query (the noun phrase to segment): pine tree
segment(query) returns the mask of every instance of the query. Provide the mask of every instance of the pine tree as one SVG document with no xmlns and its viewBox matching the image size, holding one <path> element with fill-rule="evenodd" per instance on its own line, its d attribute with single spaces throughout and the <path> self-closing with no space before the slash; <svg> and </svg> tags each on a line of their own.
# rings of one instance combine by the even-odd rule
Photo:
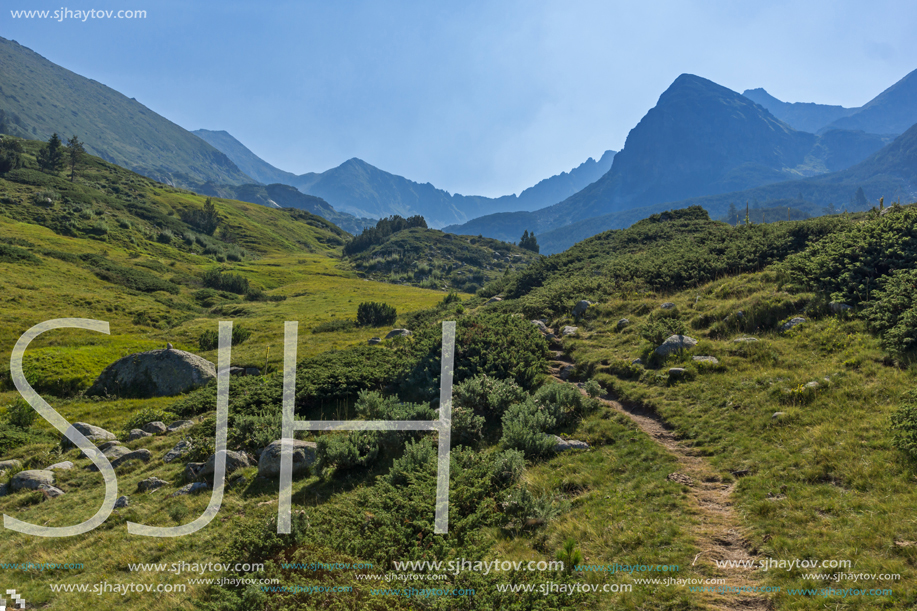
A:
<svg viewBox="0 0 917 611">
<path fill-rule="evenodd" d="M 538 244 L 534 233 L 530 234 L 528 230 L 525 230 L 523 235 L 519 243 L 519 247 L 529 250 L 533 252 L 538 253 L 540 248 Z"/>
<path fill-rule="evenodd" d="M 52 173 L 58 173 L 62 168 L 64 163 L 62 145 L 61 140 L 58 135 L 54 133 L 43 148 L 39 152 L 37 156 L 37 161 L 40 169 L 45 172 Z"/>
<path fill-rule="evenodd" d="M 869 207 L 869 203 L 861 186 L 856 191 L 854 198 L 856 207 L 860 209 L 865 209 Z"/>
<path fill-rule="evenodd" d="M 727 218 L 729 223 L 736 225 L 738 224 L 738 213 L 734 203 L 730 203 Z"/>
<path fill-rule="evenodd" d="M 80 162 L 85 151 L 83 143 L 79 141 L 77 135 L 73 135 L 67 142 L 70 170 L 70 178 L 71 182 L 74 182 L 75 176 L 75 168 Z"/>
</svg>

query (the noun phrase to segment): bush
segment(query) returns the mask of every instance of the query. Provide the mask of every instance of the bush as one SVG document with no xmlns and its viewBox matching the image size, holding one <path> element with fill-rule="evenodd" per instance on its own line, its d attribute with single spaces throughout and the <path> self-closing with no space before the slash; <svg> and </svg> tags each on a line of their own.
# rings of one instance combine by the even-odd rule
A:
<svg viewBox="0 0 917 611">
<path fill-rule="evenodd" d="M 17 398 L 12 404 L 8 406 L 6 414 L 6 420 L 10 425 L 20 429 L 28 429 L 34 424 L 38 417 L 38 413 L 22 398 Z"/>
<path fill-rule="evenodd" d="M 556 383 L 549 383 L 537 391 L 535 395 L 536 400 L 546 407 L 558 425 L 565 423 L 592 411 L 597 407 L 597 403 L 594 399 L 583 397 L 576 387 L 570 384 Z"/>
<path fill-rule="evenodd" d="M 438 465 L 437 461 L 438 453 L 430 436 L 415 442 L 409 440 L 402 456 L 394 461 L 388 475 L 388 480 L 395 486 L 402 486 L 408 484 L 411 474 L 423 471 L 435 471 Z"/>
<path fill-rule="evenodd" d="M 687 331 L 686 327 L 683 321 L 677 318 L 661 317 L 649 319 L 639 327 L 638 332 L 641 337 L 656 346 L 662 344 L 666 339 L 672 335 L 684 335 Z"/>
<path fill-rule="evenodd" d="M 594 379 L 591 379 L 585 383 L 584 388 L 590 398 L 596 398 L 602 395 L 604 391 L 600 384 Z"/>
<path fill-rule="evenodd" d="M 248 293 L 250 289 L 248 280 L 240 275 L 228 272 L 224 272 L 215 268 L 206 271 L 203 276 L 203 282 L 205 286 L 214 289 L 242 295 Z"/>
<path fill-rule="evenodd" d="M 475 414 L 473 410 L 468 408 L 458 406 L 454 406 L 452 412 L 451 441 L 451 446 L 462 445 L 473 447 L 483 438 L 483 429 L 485 422 L 484 417 Z"/>
<path fill-rule="evenodd" d="M 383 303 L 369 302 L 365 302 L 358 305 L 357 320 L 357 325 L 362 326 L 378 327 L 380 326 L 393 325 L 397 318 L 397 313 L 394 307 Z"/>
<path fill-rule="evenodd" d="M 503 417 L 503 435 L 501 441 L 505 448 L 519 450 L 528 458 L 534 458 L 547 455 L 552 451 L 556 443 L 553 437 L 546 434 L 546 431 L 554 427 L 556 423 L 555 417 L 551 414 L 551 410 L 533 397 L 529 397 L 522 403 L 512 405 L 505 413 Z"/>
<path fill-rule="evenodd" d="M 873 299 L 864 310 L 864 314 L 873 330 L 881 335 L 884 348 L 893 353 L 902 354 L 917 349 L 917 307 L 914 302 L 917 297 L 917 269 L 902 269 L 894 272 L 889 276 L 883 288 L 872 293 Z"/>
<path fill-rule="evenodd" d="M 207 329 L 200 334 L 198 341 L 200 350 L 204 351 L 217 349 L 219 344 L 219 334 L 218 330 L 212 329 Z M 231 346 L 235 346 L 244 343 L 251 335 L 251 331 L 240 324 L 232 324 Z"/>
<path fill-rule="evenodd" d="M 901 405 L 891 417 L 891 429 L 893 445 L 911 461 L 917 462 L 917 402 L 914 393 L 909 393 L 908 402 Z"/>
<path fill-rule="evenodd" d="M 522 402 L 526 396 L 525 392 L 513 379 L 501 380 L 482 374 L 468 379 L 453 386 L 453 401 L 456 406 L 469 408 L 483 414 L 489 418 L 500 419 L 508 407 L 513 404 Z"/>
<path fill-rule="evenodd" d="M 330 434 L 320 436 L 317 440 L 317 447 L 316 472 L 321 476 L 326 475 L 329 469 L 333 468 L 337 471 L 343 471 L 366 467 L 374 462 L 379 454 L 384 431 L 353 431 L 345 434 Z"/>
<path fill-rule="evenodd" d="M 517 482 L 521 477 L 525 468 L 525 459 L 524 454 L 520 451 L 511 449 L 499 453 L 495 458 L 493 464 L 492 477 L 496 485 L 500 487 L 507 487 Z"/>
<path fill-rule="evenodd" d="M 272 406 L 258 413 L 239 414 L 234 417 L 228 432 L 227 439 L 228 447 L 235 449 L 244 449 L 255 455 L 265 447 L 282 436 L 282 411 L 277 407 Z"/>
<path fill-rule="evenodd" d="M 514 529 L 530 529 L 545 525 L 550 520 L 569 508 L 569 503 L 558 499 L 550 493 L 544 493 L 540 495 L 536 495 L 523 486 L 518 486 L 511 489 L 504 494 L 501 504 L 504 515 L 512 520 Z"/>
</svg>

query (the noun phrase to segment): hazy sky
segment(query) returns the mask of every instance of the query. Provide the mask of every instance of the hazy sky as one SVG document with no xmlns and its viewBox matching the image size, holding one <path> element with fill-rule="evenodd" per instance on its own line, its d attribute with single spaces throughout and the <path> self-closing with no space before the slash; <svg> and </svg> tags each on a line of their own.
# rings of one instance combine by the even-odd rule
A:
<svg viewBox="0 0 917 611">
<path fill-rule="evenodd" d="M 917 1 L 734 2 L 672 2 L 402 1 L 242 2 L 230 1 L 73 0 L 73 5 L 32 0 L 7 0 L 0 14 L 0 36 L 18 41 L 54 62 L 124 93 L 187 129 L 227 130 L 266 161 L 291 172 L 323 171 L 355 156 L 383 169 L 454 192 L 495 196 L 515 192 L 610 149 L 620 150 L 630 130 L 681 72 L 695 73 L 737 91 L 762 86 L 779 99 L 859 106 L 917 67 Z M 12 20 L 11 9 L 62 9 L 146 9 L 146 20 Z"/>
</svg>

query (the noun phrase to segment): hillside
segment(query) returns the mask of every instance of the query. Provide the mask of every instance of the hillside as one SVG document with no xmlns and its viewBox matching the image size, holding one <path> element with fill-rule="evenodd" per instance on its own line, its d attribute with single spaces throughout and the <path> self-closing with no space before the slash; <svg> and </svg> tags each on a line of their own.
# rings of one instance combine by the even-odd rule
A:
<svg viewBox="0 0 917 611">
<path fill-rule="evenodd" d="M 611 170 L 593 184 L 558 204 L 532 212 L 520 212 L 479 218 L 463 225 L 446 227 L 451 232 L 476 233 L 504 239 L 529 227 L 541 235 L 587 219 L 695 197 L 733 192 L 829 172 L 859 161 L 878 150 L 887 142 L 887 138 L 854 132 L 834 130 L 819 136 L 795 130 L 746 97 L 698 76 L 681 75 L 660 97 L 658 102 L 629 134 L 623 150 L 615 156 Z"/>
<path fill-rule="evenodd" d="M 190 187 L 210 181 L 220 184 L 241 184 L 252 181 L 224 154 L 189 132 L 152 111 L 136 100 L 130 99 L 98 82 L 85 78 L 55 64 L 13 41 L 0 38 L 0 65 L 4 66 L 0 78 L 0 132 L 32 139 L 46 140 L 56 131 L 63 139 L 75 134 L 83 141 L 88 152 L 155 180 L 181 187 Z"/>
<path fill-rule="evenodd" d="M 357 239 L 345 247 L 345 253 L 356 269 L 372 280 L 414 285 L 425 288 L 461 291 L 472 294 L 486 283 L 506 273 L 523 268 L 540 258 L 537 254 L 512 244 L 488 238 L 455 235 L 424 227 L 408 227 L 393 232 L 374 242 L 359 246 Z M 384 219 L 379 225 L 389 223 Z"/>
<path fill-rule="evenodd" d="M 225 131 L 196 130 L 195 133 L 222 151 L 241 168 L 261 182 L 292 185 L 303 192 L 323 198 L 338 210 L 360 217 L 381 218 L 393 215 L 409 216 L 422 215 L 433 228 L 464 221 L 495 211 L 532 210 L 559 202 L 580 190 L 606 173 L 611 166 L 615 151 L 606 151 L 597 162 L 591 158 L 569 171 L 547 178 L 515 195 L 508 195 L 497 198 L 451 194 L 428 183 L 422 184 L 384 171 L 356 158 L 351 159 L 336 167 L 321 173 L 312 172 L 298 176 L 278 169 L 259 158 L 242 144 Z"/>
<path fill-rule="evenodd" d="M 742 95 L 750 99 L 766 109 L 777 118 L 798 130 L 807 132 L 814 133 L 838 119 L 848 116 L 858 111 L 858 108 L 847 108 L 842 106 L 800 102 L 790 103 L 782 101 L 771 95 L 763 88 L 745 90 Z"/>
<path fill-rule="evenodd" d="M 860 130 L 870 133 L 899 135 L 904 132 L 917 122 L 917 70 L 914 70 L 853 113 L 848 116 L 839 118 L 826 127 L 843 129 Z"/>
</svg>

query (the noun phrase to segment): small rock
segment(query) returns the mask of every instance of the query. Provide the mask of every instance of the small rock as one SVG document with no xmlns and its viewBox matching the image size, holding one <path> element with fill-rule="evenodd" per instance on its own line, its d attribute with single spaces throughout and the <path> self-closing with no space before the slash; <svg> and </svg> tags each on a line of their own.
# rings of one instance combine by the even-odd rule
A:
<svg viewBox="0 0 917 611">
<path fill-rule="evenodd" d="M 686 371 L 684 368 L 678 367 L 673 367 L 668 370 L 668 375 L 674 377 L 680 377 L 685 375 Z"/>
<path fill-rule="evenodd" d="M 159 488 L 163 486 L 167 486 L 168 482 L 164 480 L 157 477 L 151 477 L 138 482 L 138 490 L 141 492 L 148 492 Z"/>
<path fill-rule="evenodd" d="M 25 470 L 14 475 L 10 482 L 11 487 L 14 491 L 23 489 L 38 490 L 42 485 L 53 486 L 55 479 L 53 472 L 45 470 Z"/>
<path fill-rule="evenodd" d="M 64 491 L 52 485 L 42 484 L 38 488 L 39 491 L 43 493 L 45 500 L 56 498 L 65 494 Z"/>
<path fill-rule="evenodd" d="M 114 505 L 114 509 L 121 509 L 126 507 L 130 504 L 130 500 L 128 496 L 120 496 L 116 501 Z"/>
<path fill-rule="evenodd" d="M 204 482 L 194 482 L 184 486 L 169 496 L 170 498 L 182 495 L 192 494 L 196 494 L 208 489 L 209 489 L 209 485 Z"/>
<path fill-rule="evenodd" d="M 244 376 L 245 372 L 244 368 L 236 366 L 231 366 L 229 370 L 230 377 Z"/>
<path fill-rule="evenodd" d="M 670 309 L 675 307 L 675 304 L 671 302 L 666 302 L 660 305 L 661 310 L 662 309 Z"/>
<path fill-rule="evenodd" d="M 200 470 L 204 465 L 204 463 L 189 462 L 191 463 L 186 463 L 185 468 L 183 472 L 183 476 L 186 481 L 191 481 L 196 479 Z"/>
<path fill-rule="evenodd" d="M 572 313 L 577 319 L 585 314 L 589 306 L 594 305 L 594 303 L 590 301 L 586 300 L 580 300 L 574 307 Z"/>
<path fill-rule="evenodd" d="M 742 469 L 738 470 L 736 470 L 729 472 L 735 477 L 744 477 L 750 474 L 750 470 L 748 469 Z"/>
<path fill-rule="evenodd" d="M 538 327 L 539 331 L 540 331 L 545 334 L 548 333 L 548 329 L 545 323 L 540 320 L 532 320 L 531 323 L 537 327 Z"/>
<path fill-rule="evenodd" d="M 183 440 L 178 442 L 175 446 L 164 455 L 163 460 L 165 463 L 169 463 L 191 450 L 193 444 L 188 440 Z"/>
<path fill-rule="evenodd" d="M 249 459 L 245 454 L 228 450 L 226 452 L 226 473 L 227 475 L 241 468 L 250 466 Z M 212 477 L 215 473 L 216 461 L 216 454 L 213 454 L 204 464 L 202 468 L 198 471 L 197 476 L 200 479 Z"/>
<path fill-rule="evenodd" d="M 152 436 L 151 433 L 149 433 L 140 429 L 132 429 L 127 437 L 127 441 L 130 442 L 142 438 Z"/>
<path fill-rule="evenodd" d="M 834 302 L 829 303 L 829 307 L 832 313 L 841 313 L 851 309 L 851 306 L 845 303 Z"/>
<path fill-rule="evenodd" d="M 686 486 L 690 487 L 694 485 L 694 480 L 688 475 L 677 472 L 673 472 L 667 476 L 667 480 L 679 483 Z"/>
<path fill-rule="evenodd" d="M 757 342 L 758 340 L 757 338 L 751 337 L 741 337 L 733 340 L 734 343 L 742 343 Z"/>
<path fill-rule="evenodd" d="M 12 469 L 21 469 L 22 465 L 21 461 L 14 459 L 9 460 L 0 461 L 0 471 L 4 471 Z"/>
<path fill-rule="evenodd" d="M 385 339 L 389 339 L 397 337 L 402 337 L 411 336 L 412 332 L 407 329 L 394 329 L 386 335 Z"/>
<path fill-rule="evenodd" d="M 812 381 L 810 382 L 805 384 L 803 388 L 814 389 L 812 390 L 816 389 L 821 385 L 816 381 Z"/>
<path fill-rule="evenodd" d="M 82 422 L 78 422 L 72 424 L 68 431 L 73 430 L 83 434 L 91 443 L 96 443 L 115 440 L 116 436 L 112 433 L 104 429 Z M 62 441 L 62 446 L 66 448 L 75 446 L 67 434 Z"/>
<path fill-rule="evenodd" d="M 260 376 L 261 374 L 260 369 L 256 367 L 246 367 L 245 370 L 245 375 L 248 376 Z"/>
<path fill-rule="evenodd" d="M 378 337 L 373 337 L 368 340 L 368 344 L 371 345 L 375 345 L 380 344 L 382 340 Z"/>
<path fill-rule="evenodd" d="M 258 475 L 269 478 L 278 477 L 280 473 L 282 440 L 276 440 L 264 448 L 260 454 L 258 462 Z M 313 442 L 295 440 L 291 440 L 293 458 L 292 463 L 294 475 L 306 472 L 315 462 L 317 455 L 317 445 Z"/>
<path fill-rule="evenodd" d="M 166 424 L 160 421 L 154 421 L 149 423 L 148 423 L 142 427 L 142 430 L 153 435 L 163 434 L 168 430 Z"/>
<path fill-rule="evenodd" d="M 177 431 L 192 427 L 195 424 L 189 420 L 180 420 L 172 423 L 167 427 L 167 432 L 171 433 Z"/>
<path fill-rule="evenodd" d="M 166 350 L 171 350 L 173 349 L 173 345 L 171 343 L 167 343 L 166 348 Z"/>
<path fill-rule="evenodd" d="M 575 449 L 587 449 L 590 447 L 588 443 L 577 440 L 566 440 L 556 435 L 554 435 L 555 444 L 554 451 L 559 452 Z"/>
<path fill-rule="evenodd" d="M 495 296 L 488 300 L 485 304 L 486 305 L 493 303 L 502 301 L 502 297 L 497 297 Z"/>
<path fill-rule="evenodd" d="M 575 370 L 575 366 L 571 365 L 567 365 L 562 368 L 559 372 L 559 376 L 562 380 L 566 380 L 570 378 L 573 374 Z"/>
<path fill-rule="evenodd" d="M 74 463 L 70 461 L 65 461 L 56 463 L 49 466 L 44 469 L 49 471 L 58 470 L 68 470 L 73 469 Z"/>
<path fill-rule="evenodd" d="M 641 358 L 637 358 L 633 360 L 632 359 L 631 364 L 636 365 L 642 365 L 644 364 Z"/>
<path fill-rule="evenodd" d="M 570 326 L 564 326 L 562 330 L 561 331 L 561 335 L 564 336 L 574 335 L 578 332 L 578 327 Z"/>
<path fill-rule="evenodd" d="M 680 335 L 672 335 L 665 340 L 655 351 L 659 356 L 667 356 L 678 351 L 692 348 L 697 344 L 697 340 L 688 336 Z"/>
<path fill-rule="evenodd" d="M 719 364 L 718 358 L 711 356 L 692 356 L 692 360 L 696 362 L 702 362 L 709 363 L 715 365 Z"/>
<path fill-rule="evenodd" d="M 110 461 L 113 467 L 117 467 L 128 462 L 135 460 L 141 460 L 144 462 L 149 462 L 152 458 L 152 454 L 150 450 L 146 449 L 139 449 L 114 459 Z"/>
<path fill-rule="evenodd" d="M 6 496 L 9 494 L 10 490 L 9 485 L 5 483 L 1 484 L 0 485 L 0 497 Z"/>
<path fill-rule="evenodd" d="M 794 317 L 789 321 L 785 323 L 781 326 L 781 331 L 785 332 L 793 328 L 802 323 L 806 322 L 806 319 L 802 317 Z"/>
<path fill-rule="evenodd" d="M 616 329 L 621 330 L 628 326 L 630 323 L 629 319 L 625 318 L 621 318 L 616 324 Z"/>
<path fill-rule="evenodd" d="M 736 312 L 735 315 L 738 318 L 744 318 L 745 314 L 744 315 L 744 311 L 740 310 Z"/>
<path fill-rule="evenodd" d="M 777 411 L 779 412 L 774 412 L 772 415 L 772 419 L 778 419 L 786 416 L 786 413 L 781 411 Z"/>
</svg>

